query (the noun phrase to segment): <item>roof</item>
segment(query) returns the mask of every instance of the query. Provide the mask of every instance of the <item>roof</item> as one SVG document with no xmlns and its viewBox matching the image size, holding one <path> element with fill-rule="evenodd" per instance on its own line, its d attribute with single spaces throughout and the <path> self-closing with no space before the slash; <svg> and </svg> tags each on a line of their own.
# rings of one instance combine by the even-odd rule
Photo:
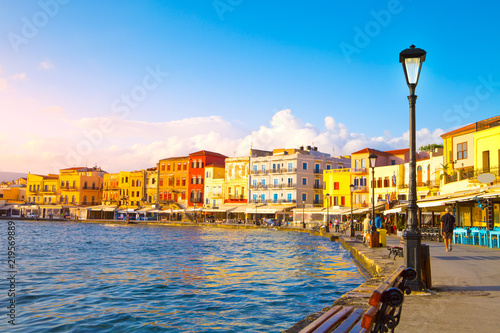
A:
<svg viewBox="0 0 500 333">
<path fill-rule="evenodd" d="M 441 135 L 441 138 L 445 138 L 448 137 L 453 136 L 460 133 L 462 134 L 468 132 L 474 132 L 476 128 L 476 123 L 472 123 L 472 124 L 467 125 L 452 131 L 445 133 Z"/>
<path fill-rule="evenodd" d="M 446 138 L 451 136 L 455 136 L 457 134 L 463 134 L 467 133 L 480 131 L 488 128 L 495 127 L 500 125 L 500 116 L 495 116 L 464 126 L 459 128 L 441 135 L 441 138 Z"/>
<path fill-rule="evenodd" d="M 189 158 L 189 156 L 179 156 L 177 157 L 168 157 L 158 160 L 160 161 L 171 160 L 184 159 L 188 160 Z"/>
<path fill-rule="evenodd" d="M 392 150 L 384 151 L 387 153 L 394 155 L 407 154 L 405 153 L 409 152 L 409 148 L 403 148 L 405 149 L 400 149 Z"/>
<path fill-rule="evenodd" d="M 358 151 L 351 153 L 351 155 L 365 153 L 376 153 L 384 155 L 388 154 L 385 152 L 370 148 L 365 148 Z"/>
<path fill-rule="evenodd" d="M 227 156 L 214 152 L 203 150 L 189 154 L 190 158 L 192 156 L 199 156 L 210 155 L 212 156 L 224 158 L 224 159 L 228 157 Z"/>
</svg>

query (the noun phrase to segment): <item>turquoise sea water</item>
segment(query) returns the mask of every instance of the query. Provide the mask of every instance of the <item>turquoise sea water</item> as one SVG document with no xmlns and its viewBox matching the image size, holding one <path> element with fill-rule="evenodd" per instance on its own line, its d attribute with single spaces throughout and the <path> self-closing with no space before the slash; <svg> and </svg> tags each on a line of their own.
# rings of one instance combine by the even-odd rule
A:
<svg viewBox="0 0 500 333">
<path fill-rule="evenodd" d="M 306 233 L 286 232 L 269 229 L 225 229 L 198 227 L 179 227 L 16 221 L 16 326 L 9 325 L 6 313 L 8 282 L 3 277 L 0 293 L 1 307 L 0 332 L 280 332 L 306 316 L 330 304 L 344 293 L 362 283 L 364 279 L 350 260 L 350 254 L 333 241 Z M 7 221 L 1 221 L 0 244 L 4 250 L 7 246 Z M 1 271 L 7 271 L 7 254 L 3 254 Z"/>
</svg>

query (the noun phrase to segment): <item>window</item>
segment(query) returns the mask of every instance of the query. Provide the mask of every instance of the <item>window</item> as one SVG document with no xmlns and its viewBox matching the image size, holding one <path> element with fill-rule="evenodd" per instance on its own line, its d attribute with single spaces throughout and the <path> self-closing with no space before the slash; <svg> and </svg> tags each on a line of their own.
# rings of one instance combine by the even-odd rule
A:
<svg viewBox="0 0 500 333">
<path fill-rule="evenodd" d="M 287 201 L 290 202 L 292 201 L 292 193 L 288 193 L 287 196 Z"/>
<path fill-rule="evenodd" d="M 302 178 L 302 185 L 307 185 L 307 178 Z"/>
<path fill-rule="evenodd" d="M 329 164 L 326 165 L 326 170 L 330 170 L 331 169 L 331 165 Z"/>
<path fill-rule="evenodd" d="M 264 178 L 262 180 L 261 178 L 261 183 L 264 187 L 266 183 L 266 182 L 265 178 Z"/>
<path fill-rule="evenodd" d="M 274 178 L 274 185 L 277 186 L 278 186 L 279 180 L 278 178 Z"/>
<path fill-rule="evenodd" d="M 345 206 L 345 196 L 341 196 L 341 205 L 344 206 Z"/>
<path fill-rule="evenodd" d="M 467 143 L 465 142 L 463 143 L 459 143 L 457 146 L 457 158 L 458 160 L 462 159 L 466 159 L 467 157 Z"/>
<path fill-rule="evenodd" d="M 262 194 L 261 197 L 263 203 L 265 200 L 265 194 Z"/>
<path fill-rule="evenodd" d="M 273 202 L 276 203 L 278 202 L 278 195 L 279 194 L 275 193 L 273 195 Z"/>
<path fill-rule="evenodd" d="M 257 179 L 253 179 L 253 186 L 256 187 L 257 185 Z"/>
<path fill-rule="evenodd" d="M 180 184 L 180 179 L 178 178 L 176 178 L 176 186 L 179 186 Z"/>
<path fill-rule="evenodd" d="M 163 179 L 160 179 L 159 184 L 159 186 L 163 186 Z"/>
<path fill-rule="evenodd" d="M 390 187 L 390 184 L 389 177 L 385 177 L 384 180 L 384 186 L 385 188 Z"/>
<path fill-rule="evenodd" d="M 170 171 L 171 169 L 171 165 L 169 162 L 167 165 L 167 171 Z"/>
<path fill-rule="evenodd" d="M 391 165 L 396 165 L 396 160 L 391 160 Z"/>
<path fill-rule="evenodd" d="M 303 167 L 302 165 L 303 170 L 307 170 L 307 163 L 305 162 L 303 162 Z"/>
<path fill-rule="evenodd" d="M 253 166 L 253 170 L 256 171 L 258 170 L 258 167 L 255 163 Z"/>
<path fill-rule="evenodd" d="M 338 196 L 334 196 L 333 204 L 334 206 L 338 206 Z"/>
<path fill-rule="evenodd" d="M 382 177 L 378 178 L 377 183 L 377 188 L 382 188 L 382 178 L 380 178 Z"/>
<path fill-rule="evenodd" d="M 294 163 L 290 162 L 288 164 L 288 172 L 292 172 L 293 170 L 293 164 Z"/>
<path fill-rule="evenodd" d="M 161 164 L 161 171 L 165 171 L 165 164 Z M 123 178 L 122 177 L 122 179 L 123 179 Z"/>
<path fill-rule="evenodd" d="M 177 164 L 177 170 L 181 170 L 181 164 L 179 161 Z"/>
<path fill-rule="evenodd" d="M 185 186 L 186 184 L 186 178 L 182 178 L 182 186 Z"/>
<path fill-rule="evenodd" d="M 339 182 L 334 182 L 334 190 L 339 190 Z"/>
<path fill-rule="evenodd" d="M 168 181 L 168 186 L 173 186 L 173 178 L 169 178 Z"/>
<path fill-rule="evenodd" d="M 315 164 L 315 172 L 318 173 L 319 173 L 320 169 L 320 165 L 319 164 Z"/>
<path fill-rule="evenodd" d="M 361 159 L 361 166 L 362 168 L 366 168 L 366 159 Z"/>
<path fill-rule="evenodd" d="M 306 193 L 302 193 L 302 201 L 306 201 L 307 199 L 307 194 Z"/>
<path fill-rule="evenodd" d="M 132 180 L 132 185 L 130 186 L 134 187 L 135 185 L 135 180 Z"/>
<path fill-rule="evenodd" d="M 187 162 L 184 162 L 183 165 L 183 170 L 187 170 Z"/>
</svg>

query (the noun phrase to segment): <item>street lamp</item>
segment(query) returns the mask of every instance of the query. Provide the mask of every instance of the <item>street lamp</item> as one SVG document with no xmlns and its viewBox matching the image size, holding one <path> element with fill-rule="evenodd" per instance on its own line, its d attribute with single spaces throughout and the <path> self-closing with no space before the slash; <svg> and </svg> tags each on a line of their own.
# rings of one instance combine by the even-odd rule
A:
<svg viewBox="0 0 500 333">
<path fill-rule="evenodd" d="M 354 223 L 353 220 L 353 194 L 355 187 L 352 183 L 350 186 L 351 202 L 351 211 L 350 228 L 350 237 L 355 237 Z"/>
<path fill-rule="evenodd" d="M 404 262 L 406 266 L 414 268 L 416 272 L 417 278 L 409 282 L 409 287 L 413 290 L 421 290 L 424 288 L 421 277 L 421 262 L 422 254 L 421 241 L 422 237 L 417 227 L 417 211 L 418 207 L 416 203 L 416 140 L 415 109 L 416 99 L 415 90 L 418 83 L 421 67 L 426 58 L 426 51 L 411 45 L 409 49 L 403 50 L 400 54 L 399 60 L 402 64 L 405 75 L 406 81 L 410 91 L 408 98 L 410 107 L 410 130 L 409 145 L 410 149 L 409 164 L 409 202 L 407 206 L 408 216 L 407 227 L 403 235 L 405 241 L 404 246 Z"/>
<path fill-rule="evenodd" d="M 329 232 L 329 200 L 330 194 L 328 193 L 326 194 L 327 204 L 327 209 L 326 226 L 326 232 Z"/>
<path fill-rule="evenodd" d="M 303 226 L 304 230 L 306 228 L 305 219 L 305 202 L 304 200 L 302 201 L 303 205 Z"/>
<path fill-rule="evenodd" d="M 372 168 L 372 227 L 374 226 L 375 216 L 375 193 L 374 195 L 375 183 L 376 185 L 374 174 L 375 176 L 375 172 L 374 170 L 378 156 L 373 153 L 369 156 L 370 167 Z"/>
</svg>

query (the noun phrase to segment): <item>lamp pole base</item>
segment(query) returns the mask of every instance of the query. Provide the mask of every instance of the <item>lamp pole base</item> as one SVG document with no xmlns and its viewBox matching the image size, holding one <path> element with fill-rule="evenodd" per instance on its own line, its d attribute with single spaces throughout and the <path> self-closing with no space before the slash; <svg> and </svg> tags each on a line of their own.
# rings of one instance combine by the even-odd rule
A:
<svg viewBox="0 0 500 333">
<path fill-rule="evenodd" d="M 406 267 L 410 267 L 415 269 L 417 275 L 416 279 L 406 282 L 409 288 L 413 291 L 420 291 L 425 290 L 425 285 L 422 280 L 422 249 L 421 245 L 422 235 L 418 232 L 416 232 L 406 229 L 403 235 L 404 243 L 404 263 Z"/>
</svg>

